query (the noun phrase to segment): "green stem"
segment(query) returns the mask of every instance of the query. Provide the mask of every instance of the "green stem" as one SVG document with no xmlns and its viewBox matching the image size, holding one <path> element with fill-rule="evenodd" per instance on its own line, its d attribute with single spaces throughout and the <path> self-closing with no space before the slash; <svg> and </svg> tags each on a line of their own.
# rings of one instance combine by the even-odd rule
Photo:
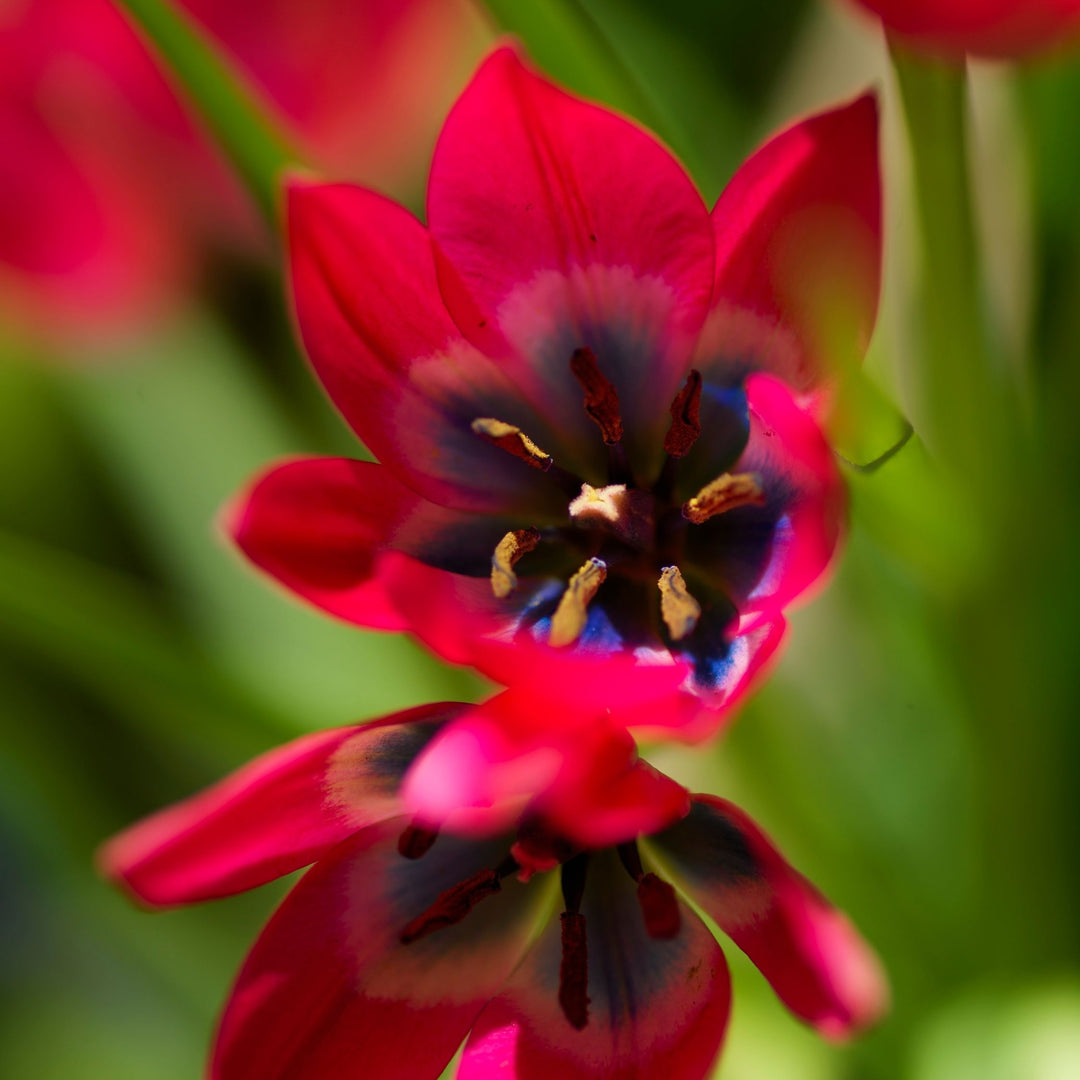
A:
<svg viewBox="0 0 1080 1080">
<path fill-rule="evenodd" d="M 275 232 L 278 218 L 278 181 L 282 170 L 299 159 L 284 137 L 214 49 L 192 25 L 165 0 L 119 0 L 121 6 L 158 52 L 239 174 L 267 220 Z"/>
<path fill-rule="evenodd" d="M 927 442 L 958 475 L 972 481 L 984 471 L 988 449 L 980 436 L 988 427 L 987 409 L 991 408 L 991 373 L 982 315 L 979 261 L 967 155 L 967 87 L 964 69 L 909 53 L 893 44 L 892 57 L 899 84 L 909 131 L 922 258 L 922 288 L 923 342 L 921 370 Z"/>
</svg>

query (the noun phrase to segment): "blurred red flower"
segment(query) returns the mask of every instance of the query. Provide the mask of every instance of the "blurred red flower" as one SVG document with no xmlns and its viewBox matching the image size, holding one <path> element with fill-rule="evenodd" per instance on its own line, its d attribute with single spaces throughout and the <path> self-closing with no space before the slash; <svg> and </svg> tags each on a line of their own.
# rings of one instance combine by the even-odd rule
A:
<svg viewBox="0 0 1080 1080">
<path fill-rule="evenodd" d="M 0 11 L 0 319 L 55 337 L 115 330 L 155 315 L 188 280 L 198 248 L 212 237 L 237 234 L 236 220 L 243 221 L 244 203 L 220 161 L 215 159 L 140 40 L 109 0 L 15 0 Z"/>
<path fill-rule="evenodd" d="M 468 706 L 436 704 L 362 726 L 310 735 L 264 756 L 206 792 L 150 818 L 108 843 L 101 855 L 102 869 L 150 906 L 170 906 L 234 894 L 314 863 L 263 932 L 244 965 L 223 1016 L 209 1074 L 215 1080 L 437 1078 L 468 1034 L 458 1080 L 661 1076 L 673 1080 L 703 1080 L 722 1044 L 730 1007 L 730 984 L 724 954 L 702 920 L 678 894 L 696 903 L 749 955 L 790 1010 L 831 1038 L 844 1037 L 880 1016 L 888 993 L 876 959 L 851 926 L 789 865 L 756 825 L 732 804 L 710 796 L 692 796 L 642 762 L 631 759 L 579 778 L 577 815 L 595 840 L 583 844 L 546 815 L 546 803 L 531 802 L 502 835 L 480 837 L 433 829 L 411 816 L 402 782 L 431 744 L 459 723 Z M 538 918 L 551 909 L 555 870 L 559 870 L 563 914 L 535 935 Z"/>
<path fill-rule="evenodd" d="M 1064 44 L 1080 35 L 1080 0 L 853 0 L 880 18 L 887 30 L 917 49 L 948 57 L 959 57 L 964 54 L 1001 59 L 1018 58 Z"/>
<path fill-rule="evenodd" d="M 230 516 L 232 533 L 251 560 L 309 601 L 359 625 L 411 631 L 450 662 L 473 665 L 497 681 L 552 693 L 567 683 L 614 707 L 646 706 L 684 686 L 684 710 L 654 709 L 655 725 L 705 732 L 741 697 L 783 636 L 785 607 L 821 580 L 842 537 L 845 489 L 814 412 L 838 360 L 859 359 L 874 323 L 880 276 L 880 208 L 876 106 L 871 96 L 796 124 L 751 156 L 710 213 L 680 164 L 649 134 L 616 114 L 567 94 L 530 70 L 508 46 L 487 59 L 451 112 L 438 143 L 430 179 L 427 229 L 401 207 L 359 186 L 296 184 L 287 198 L 292 282 L 300 329 L 317 374 L 342 413 L 382 465 L 331 458 L 289 462 L 261 476 Z"/>
<path fill-rule="evenodd" d="M 426 160 L 443 114 L 479 55 L 485 36 L 476 7 L 465 0 L 256 0 L 176 0 L 219 42 L 309 160 L 330 173 L 390 188 L 415 177 Z"/>
<path fill-rule="evenodd" d="M 237 245 L 249 250 L 257 243 L 257 222 L 239 187 L 161 71 L 152 53 L 111 0 L 8 0 L 0 11 L 0 320 L 61 341 L 140 328 L 184 293 L 206 252 Z M 186 0 L 185 6 L 221 40 L 301 148 L 318 163 L 370 181 L 393 185 L 407 178 L 427 151 L 459 73 L 473 60 L 479 37 L 465 0 Z"/>
</svg>

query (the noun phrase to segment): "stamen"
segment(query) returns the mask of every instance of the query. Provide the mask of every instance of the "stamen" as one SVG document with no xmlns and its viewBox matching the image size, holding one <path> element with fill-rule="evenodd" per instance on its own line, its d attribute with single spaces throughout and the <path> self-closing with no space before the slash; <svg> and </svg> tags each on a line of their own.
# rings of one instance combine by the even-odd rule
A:
<svg viewBox="0 0 1080 1080">
<path fill-rule="evenodd" d="M 647 933 L 655 940 L 666 940 L 677 936 L 681 926 L 681 917 L 674 888 L 655 874 L 644 872 L 636 842 L 620 844 L 617 850 L 624 867 L 638 886 L 637 895 Z"/>
<path fill-rule="evenodd" d="M 524 555 L 534 550 L 539 544 L 541 537 L 539 530 L 531 528 L 507 532 L 497 545 L 492 557 L 491 582 L 494 595 L 501 599 L 506 597 L 516 588 L 518 580 L 513 568 Z"/>
<path fill-rule="evenodd" d="M 696 626 L 701 614 L 701 606 L 689 592 L 680 569 L 676 566 L 663 567 L 658 583 L 661 596 L 661 612 L 663 620 L 673 641 L 679 641 L 691 634 Z"/>
<path fill-rule="evenodd" d="M 424 828 L 411 823 L 400 835 L 398 839 L 398 851 L 401 856 L 411 860 L 419 859 L 431 849 L 438 837 L 438 831 Z"/>
<path fill-rule="evenodd" d="M 571 370 L 585 392 L 585 409 L 599 427 L 604 441 L 609 446 L 619 442 L 623 435 L 623 426 L 620 413 L 618 394 L 614 385 L 600 370 L 595 355 L 589 347 L 575 349 L 570 361 Z"/>
<path fill-rule="evenodd" d="M 561 959 L 559 977 L 558 1001 L 563 1012 L 572 1027 L 581 1032 L 587 1025 L 589 1017 L 587 935 L 584 915 L 576 912 L 564 912 L 561 916 Z"/>
<path fill-rule="evenodd" d="M 461 921 L 484 899 L 501 891 L 501 881 L 518 869 L 516 861 L 508 857 L 498 868 L 481 870 L 467 879 L 444 891 L 428 909 L 405 926 L 400 935 L 400 941 L 404 944 L 410 944 L 432 933 L 455 925 Z"/>
<path fill-rule="evenodd" d="M 546 471 L 552 466 L 553 458 L 541 449 L 518 427 L 494 418 L 477 418 L 471 422 L 471 430 L 489 442 L 535 468 Z"/>
<path fill-rule="evenodd" d="M 682 516 L 692 523 L 702 524 L 716 515 L 748 505 L 764 505 L 766 501 L 764 492 L 757 478 L 750 473 L 738 474 L 724 473 L 701 489 L 699 493 L 682 506 Z"/>
<path fill-rule="evenodd" d="M 599 558 L 590 558 L 570 579 L 552 619 L 548 643 L 555 647 L 569 646 L 575 642 L 584 630 L 587 623 L 587 608 L 607 576 L 607 564 Z"/>
<path fill-rule="evenodd" d="M 587 935 L 585 918 L 579 910 L 583 898 L 589 859 L 588 854 L 579 854 L 562 865 L 561 882 L 566 909 L 561 916 L 561 956 L 558 999 L 563 1012 L 570 1024 L 577 1030 L 582 1030 L 587 1026 L 589 1017 Z"/>
<path fill-rule="evenodd" d="M 688 453 L 701 434 L 700 405 L 702 386 L 702 378 L 698 370 L 691 370 L 683 387 L 671 403 L 670 410 L 672 421 L 664 441 L 664 448 L 667 454 L 674 458 L 681 458 Z"/>
<path fill-rule="evenodd" d="M 647 933 L 655 940 L 665 940 L 675 938 L 679 933 L 681 926 L 681 917 L 675 891 L 673 887 L 653 873 L 645 873 L 638 883 L 637 894 Z"/>
</svg>

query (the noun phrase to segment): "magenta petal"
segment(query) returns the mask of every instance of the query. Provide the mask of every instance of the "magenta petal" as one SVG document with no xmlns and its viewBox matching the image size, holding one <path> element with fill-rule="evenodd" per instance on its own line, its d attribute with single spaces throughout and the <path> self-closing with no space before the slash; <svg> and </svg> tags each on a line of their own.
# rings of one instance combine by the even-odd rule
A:
<svg viewBox="0 0 1080 1080">
<path fill-rule="evenodd" d="M 268 469 L 230 509 L 225 523 L 234 540 L 252 562 L 304 599 L 347 621 L 386 630 L 404 630 L 409 625 L 396 610 L 377 572 L 377 555 L 385 548 L 398 549 L 431 562 L 489 579 L 491 556 L 500 538 L 515 524 L 507 519 L 450 510 L 428 502 L 398 480 L 388 467 L 333 457 L 291 461 Z"/>
<path fill-rule="evenodd" d="M 724 191 L 712 213 L 718 252 L 712 310 L 703 333 L 696 362 L 706 377 L 721 382 L 726 368 L 734 378 L 753 368 L 771 370 L 801 391 L 816 385 L 841 365 L 858 361 L 865 350 L 876 319 L 881 269 L 881 187 L 879 166 L 877 105 L 873 95 L 865 95 L 850 105 L 815 115 L 782 131 L 746 161 Z"/>
<path fill-rule="evenodd" d="M 689 816 L 648 842 L 679 886 L 746 952 L 790 1010 L 829 1037 L 842 1038 L 877 1020 L 888 1006 L 888 988 L 878 960 L 842 913 L 830 906 L 806 879 L 793 869 L 751 819 L 731 803 L 708 795 L 695 795 Z"/>
<path fill-rule="evenodd" d="M 634 740 L 605 709 L 544 696 L 535 689 L 515 687 L 464 713 L 435 737 L 411 767 L 401 793 L 409 813 L 425 824 L 478 834 L 504 829 L 523 815 L 544 820 L 548 830 L 583 847 L 598 848 L 631 840 L 642 833 L 655 832 L 684 815 L 690 807 L 686 790 L 638 758 Z"/>
<path fill-rule="evenodd" d="M 568 371 L 571 351 L 587 344 L 618 389 L 628 432 L 666 418 L 666 408 L 685 372 L 689 351 L 704 318 L 712 286 L 713 240 L 705 206 L 682 166 L 652 136 L 617 114 L 569 95 L 526 67 L 513 47 L 501 47 L 486 60 L 449 115 L 435 153 L 429 186 L 428 215 L 433 237 L 455 273 L 440 281 L 454 316 L 468 335 L 480 318 L 494 321 L 513 345 L 532 360 L 548 399 L 565 419 L 587 432 L 580 390 Z M 470 296 L 473 310 L 462 307 L 461 296 Z"/>
<path fill-rule="evenodd" d="M 399 713 L 367 725 L 357 725 L 306 736 L 263 755 L 200 794 L 149 817 L 107 842 L 98 856 L 104 874 L 120 882 L 140 900 L 154 906 L 169 906 L 222 897 L 252 888 L 307 865 L 360 828 L 402 812 L 397 792 L 405 769 L 444 722 L 453 717 L 465 706 L 442 703 Z"/>
<path fill-rule="evenodd" d="M 440 894 L 482 869 L 495 866 L 505 855 L 509 842 L 480 844 L 442 835 L 421 859 L 410 860 L 398 855 L 396 837 L 405 823 L 400 819 L 368 829 L 341 845 L 304 877 L 264 930 L 245 963 L 222 1018 L 209 1080 L 436 1080 L 483 1006 L 508 976 L 524 950 L 543 890 L 510 880 L 459 923 L 403 946 L 399 938 L 404 928 L 432 905 Z"/>
<path fill-rule="evenodd" d="M 315 370 L 337 407 L 376 456 L 426 497 L 445 505 L 485 511 L 511 505 L 535 507 L 548 501 L 561 509 L 554 487 L 545 475 L 488 444 L 469 428 L 474 418 L 491 417 L 517 424 L 549 452 L 554 452 L 549 433 L 528 406 L 515 382 L 465 341 L 449 315 L 437 286 L 433 251 L 427 230 L 403 208 L 358 186 L 293 184 L 287 192 L 291 279 L 300 331 Z"/>
<path fill-rule="evenodd" d="M 757 374 L 746 381 L 750 411 L 750 437 L 747 447 L 731 472 L 752 474 L 759 479 L 766 497 L 766 505 L 741 507 L 688 530 L 687 559 L 707 574 L 714 585 L 722 589 L 743 615 L 760 614 L 776 619 L 789 604 L 821 580 L 839 546 L 846 518 L 847 492 L 833 454 L 817 421 L 799 405 L 789 388 L 772 376 Z"/>
<path fill-rule="evenodd" d="M 553 919 L 504 990 L 482 1013 L 467 1043 L 457 1080 L 552 1080 L 638 1080 L 645 1077 L 667 1080 L 700 1080 L 709 1075 L 723 1040 L 730 1008 L 730 983 L 724 955 L 704 924 L 686 905 L 680 903 L 681 926 L 676 938 L 656 941 L 648 936 L 633 883 L 610 850 L 590 860 L 583 909 L 587 926 L 589 1021 L 583 1030 L 574 1030 L 559 1007 L 560 923 Z"/>
</svg>

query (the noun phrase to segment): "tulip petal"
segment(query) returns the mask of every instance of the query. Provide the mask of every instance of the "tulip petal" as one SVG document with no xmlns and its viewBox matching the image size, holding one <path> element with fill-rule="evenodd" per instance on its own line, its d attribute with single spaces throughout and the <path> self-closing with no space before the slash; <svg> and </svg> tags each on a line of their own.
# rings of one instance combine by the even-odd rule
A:
<svg viewBox="0 0 1080 1080">
<path fill-rule="evenodd" d="M 705 316 L 712 285 L 713 240 L 704 204 L 682 166 L 651 135 L 616 114 L 567 94 L 525 66 L 513 47 L 502 47 L 489 56 L 450 113 L 436 149 L 429 186 L 428 217 L 432 234 L 453 273 L 439 276 L 448 305 L 467 335 L 481 322 L 494 323 L 517 349 L 531 359 L 551 408 L 583 438 L 590 432 L 579 387 L 569 371 L 573 350 L 588 345 L 617 389 L 631 454 L 644 453 L 685 373 L 690 349 Z M 477 310 L 466 310 L 460 296 L 466 295 Z"/>
<path fill-rule="evenodd" d="M 523 815 L 544 820 L 549 831 L 581 847 L 597 848 L 628 841 L 643 833 L 657 831 L 688 812 L 687 790 L 638 758 L 636 745 L 617 716 L 604 708 L 555 698 L 532 688 L 515 687 L 466 712 L 440 732 L 420 755 L 406 777 L 402 794 L 407 809 L 420 823 L 483 835 L 507 828 Z"/>
<path fill-rule="evenodd" d="M 758 612 L 775 619 L 792 601 L 822 579 L 840 543 L 846 514 L 846 489 L 832 453 L 816 420 L 797 404 L 789 389 L 775 377 L 759 374 L 747 380 L 751 432 L 747 447 L 731 472 L 756 476 L 766 497 L 764 505 L 745 505 L 687 529 L 686 561 L 729 597 L 743 617 Z"/>
<path fill-rule="evenodd" d="M 713 305 L 699 344 L 696 362 L 706 379 L 734 384 L 750 370 L 771 370 L 798 390 L 813 388 L 843 366 L 861 360 L 875 322 L 880 284 L 881 250 L 881 191 L 876 100 L 869 93 L 847 106 L 815 115 L 782 131 L 747 160 L 723 192 L 712 213 L 718 250 Z"/>
<path fill-rule="evenodd" d="M 379 195 L 351 184 L 321 185 L 293 183 L 287 191 L 291 279 L 300 331 L 318 377 L 349 423 L 379 459 L 424 496 L 444 505 L 486 511 L 511 506 L 561 510 L 565 501 L 547 475 L 488 443 L 470 428 L 474 419 L 492 417 L 518 426 L 550 454 L 556 449 L 555 433 L 537 417 L 512 379 L 465 341 L 447 311 L 436 283 L 434 256 L 428 232 L 406 210 Z"/>
<path fill-rule="evenodd" d="M 439 703 L 396 714 L 375 722 L 308 735 L 261 756 L 202 793 L 151 816 L 106 843 L 98 857 L 104 874 L 119 881 L 142 902 L 154 906 L 170 906 L 226 896 L 258 886 L 313 862 L 358 829 L 402 812 L 398 792 L 405 770 L 443 723 L 457 716 L 465 706 Z"/>
<path fill-rule="evenodd" d="M 386 466 L 331 457 L 291 461 L 269 469 L 238 499 L 227 515 L 227 530 L 249 559 L 292 591 L 331 614 L 357 624 L 391 631 L 409 628 L 395 608 L 377 572 L 377 556 L 384 548 L 401 550 L 437 567 L 478 576 L 488 583 L 492 554 L 500 538 L 517 526 L 513 520 L 450 510 L 430 503 L 401 482 Z"/>
<path fill-rule="evenodd" d="M 555 1075 L 562 1080 L 637 1080 L 642 1077 L 662 1077 L 666 1080 L 703 1080 L 709 1073 L 723 1041 L 730 1008 L 730 981 L 723 953 L 703 923 L 686 905 L 680 903 L 681 926 L 676 937 L 657 941 L 647 935 L 634 884 L 610 850 L 590 859 L 583 908 L 587 931 L 589 1018 L 583 1030 L 573 1028 L 559 1007 L 560 925 L 553 920 L 504 989 L 482 1012 L 467 1043 L 456 1080 L 547 1080 Z"/>
<path fill-rule="evenodd" d="M 209 1080 L 401 1080 L 436 1080 L 482 1008 L 507 977 L 524 951 L 544 890 L 539 884 L 523 886 L 511 878 L 461 921 L 406 945 L 400 941 L 403 928 L 430 908 L 440 895 L 482 869 L 496 866 L 505 855 L 509 841 L 478 843 L 443 835 L 420 860 L 401 858 L 395 844 L 403 819 L 364 830 L 338 847 L 303 878 L 266 927 L 245 963 L 221 1020 Z"/>
<path fill-rule="evenodd" d="M 650 849 L 675 882 L 746 952 L 790 1010 L 831 1038 L 843 1038 L 877 1020 L 888 1006 L 888 989 L 878 961 L 842 913 L 831 907 L 804 877 L 792 868 L 757 826 L 734 805 L 709 795 L 695 795 L 689 816 L 647 842 Z"/>
</svg>

